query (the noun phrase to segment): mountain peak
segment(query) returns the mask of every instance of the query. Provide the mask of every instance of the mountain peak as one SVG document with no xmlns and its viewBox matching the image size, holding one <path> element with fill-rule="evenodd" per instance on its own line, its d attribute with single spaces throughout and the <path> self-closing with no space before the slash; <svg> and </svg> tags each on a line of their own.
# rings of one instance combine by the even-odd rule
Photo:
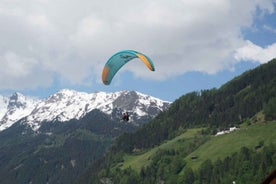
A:
<svg viewBox="0 0 276 184">
<path fill-rule="evenodd" d="M 55 94 L 59 94 L 70 95 L 68 96 L 73 95 L 77 93 L 81 93 L 83 92 L 79 92 L 75 90 L 69 89 L 63 89 L 59 91 Z"/>
<path fill-rule="evenodd" d="M 112 120 L 120 121 L 122 113 L 127 111 L 131 116 L 130 123 L 133 123 L 137 125 L 146 121 L 155 116 L 160 112 L 167 109 L 170 103 L 135 91 L 122 91 L 110 93 L 104 92 L 87 93 L 68 89 L 63 89 L 43 100 L 35 100 L 18 93 L 13 94 L 9 99 L 6 112 L 0 121 L 0 131 L 7 128 L 20 119 L 25 118 L 22 122 L 30 127 L 34 130 L 38 130 L 40 127 L 42 122 L 50 122 L 55 121 L 64 122 L 73 119 L 79 119 L 83 117 L 92 110 L 97 109 L 111 117 Z"/>
<path fill-rule="evenodd" d="M 8 105 L 8 109 L 15 108 L 24 108 L 26 105 L 26 99 L 21 93 L 17 92 L 16 92 L 10 97 Z"/>
<path fill-rule="evenodd" d="M 22 94 L 18 92 L 15 92 L 14 94 L 9 97 L 2 98 L 4 99 L 0 101 L 0 108 L 1 106 L 0 113 L 0 131 L 10 127 L 12 124 L 24 117 L 28 115 L 29 115 L 36 105 L 40 100 L 31 97 L 27 97 Z"/>
</svg>

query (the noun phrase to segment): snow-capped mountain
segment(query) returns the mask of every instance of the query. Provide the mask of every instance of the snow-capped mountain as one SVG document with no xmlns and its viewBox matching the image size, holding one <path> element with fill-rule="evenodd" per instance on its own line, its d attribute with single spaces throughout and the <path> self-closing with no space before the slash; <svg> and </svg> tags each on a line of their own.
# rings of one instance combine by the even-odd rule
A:
<svg viewBox="0 0 276 184">
<path fill-rule="evenodd" d="M 0 131 L 10 127 L 11 125 L 22 118 L 23 118 L 30 114 L 40 100 L 31 97 L 27 97 L 19 93 L 14 93 L 11 97 L 7 98 L 9 97 L 0 96 Z"/>
<path fill-rule="evenodd" d="M 73 119 L 80 119 L 92 110 L 97 109 L 109 115 L 113 119 L 120 121 L 121 115 L 124 112 L 128 112 L 131 116 L 130 122 L 137 124 L 155 116 L 160 112 L 166 110 L 169 106 L 170 102 L 163 101 L 159 99 L 134 91 L 123 91 L 111 93 L 101 92 L 89 93 L 79 92 L 72 90 L 64 89 L 52 95 L 43 101 L 25 97 L 17 92 L 9 98 L 1 97 L 0 104 L 0 131 L 1 131 L 9 127 L 20 119 L 24 118 L 21 122 L 31 127 L 34 131 L 38 130 L 43 122 L 48 122 L 55 121 L 64 122 Z"/>
</svg>

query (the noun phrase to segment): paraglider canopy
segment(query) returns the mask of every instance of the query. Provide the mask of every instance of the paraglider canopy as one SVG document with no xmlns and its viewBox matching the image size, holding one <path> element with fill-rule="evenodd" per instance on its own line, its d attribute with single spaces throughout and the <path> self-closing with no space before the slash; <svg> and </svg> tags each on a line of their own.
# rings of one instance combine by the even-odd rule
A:
<svg viewBox="0 0 276 184">
<path fill-rule="evenodd" d="M 155 71 L 155 68 L 153 63 L 150 58 L 143 54 L 133 50 L 125 50 L 117 53 L 112 56 L 111 57 L 106 63 L 103 69 L 102 74 L 102 80 L 105 85 L 109 85 L 111 82 L 116 73 L 118 72 L 120 68 L 126 64 L 126 63 L 135 58 L 139 58 L 147 66 L 149 70 L 154 71 Z"/>
</svg>

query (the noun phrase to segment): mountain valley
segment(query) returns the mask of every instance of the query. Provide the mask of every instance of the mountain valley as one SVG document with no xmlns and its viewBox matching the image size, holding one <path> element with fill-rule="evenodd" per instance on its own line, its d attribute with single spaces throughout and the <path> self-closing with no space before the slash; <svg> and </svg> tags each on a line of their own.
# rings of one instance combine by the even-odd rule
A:
<svg viewBox="0 0 276 184">
<path fill-rule="evenodd" d="M 0 105 L 1 109 L 0 138 L 0 183 L 72 183 L 97 159 L 103 156 L 105 152 L 109 149 L 115 138 L 125 132 L 134 132 L 141 125 L 145 123 L 169 107 L 170 102 L 166 102 L 156 98 L 133 91 L 124 91 L 113 93 L 97 92 L 91 94 L 64 89 L 43 100 L 26 97 L 19 93 L 16 93 L 8 98 L 3 97 Z M 128 112 L 131 119 L 127 122 L 121 120 L 122 112 Z"/>
<path fill-rule="evenodd" d="M 43 100 L 31 99 L 17 93 L 9 98 L 1 98 L 0 105 L 1 118 L 0 145 L 0 183 L 44 183 L 117 184 L 186 183 L 190 184 L 207 183 L 260 183 L 276 166 L 276 138 L 274 133 L 276 116 L 276 59 L 248 71 L 226 83 L 219 88 L 210 89 L 192 92 L 184 95 L 172 103 L 163 101 L 134 91 L 124 91 L 113 93 L 98 92 L 90 94 L 66 89 L 58 92 Z M 121 121 L 122 112 L 129 112 L 131 121 Z"/>
</svg>

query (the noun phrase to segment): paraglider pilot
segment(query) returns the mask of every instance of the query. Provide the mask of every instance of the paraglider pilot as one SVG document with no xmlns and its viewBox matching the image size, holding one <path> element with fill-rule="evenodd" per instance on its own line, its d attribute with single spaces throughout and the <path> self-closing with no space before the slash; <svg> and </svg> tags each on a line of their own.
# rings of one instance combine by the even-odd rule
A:
<svg viewBox="0 0 276 184">
<path fill-rule="evenodd" d="M 129 121 L 129 115 L 126 111 L 126 113 L 123 113 L 122 119 L 125 121 Z"/>
</svg>

